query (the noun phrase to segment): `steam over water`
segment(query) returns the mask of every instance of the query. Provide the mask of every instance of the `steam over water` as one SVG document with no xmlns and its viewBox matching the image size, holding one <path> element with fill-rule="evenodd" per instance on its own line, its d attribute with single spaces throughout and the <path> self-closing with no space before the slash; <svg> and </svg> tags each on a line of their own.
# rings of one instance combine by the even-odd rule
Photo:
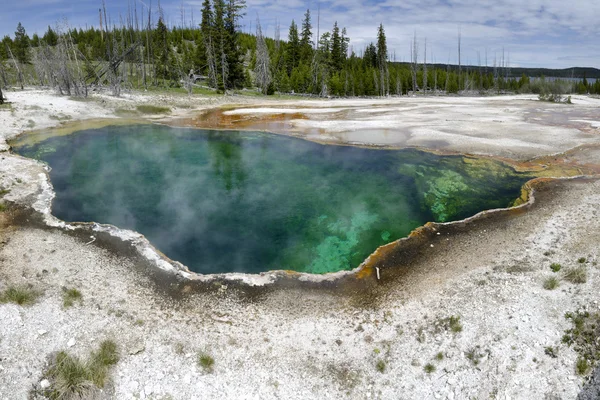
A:
<svg viewBox="0 0 600 400">
<path fill-rule="evenodd" d="M 315 273 L 324 273 L 355 268 L 379 246 L 405 236 L 413 229 L 429 221 L 446 221 L 464 218 L 484 209 L 505 207 L 518 197 L 521 185 L 529 178 L 497 162 L 438 156 L 414 150 L 379 150 L 317 144 L 297 139 L 264 133 L 181 129 L 150 125 L 133 125 L 81 131 L 69 136 L 58 136 L 33 144 L 16 145 L 17 153 L 45 161 L 52 167 L 51 178 L 56 194 L 52 213 L 65 221 L 93 221 L 111 224 L 143 233 L 160 251 L 200 273 L 246 272 L 253 273 L 276 269 L 287 269 Z"/>
</svg>

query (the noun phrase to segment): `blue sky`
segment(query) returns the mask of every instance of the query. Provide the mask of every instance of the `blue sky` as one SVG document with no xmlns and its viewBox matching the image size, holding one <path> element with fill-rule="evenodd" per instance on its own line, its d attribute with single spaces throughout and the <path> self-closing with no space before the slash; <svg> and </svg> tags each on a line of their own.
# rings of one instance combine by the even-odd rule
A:
<svg viewBox="0 0 600 400">
<path fill-rule="evenodd" d="M 281 26 L 281 37 L 285 39 L 292 18 L 299 24 L 306 9 L 311 8 L 315 35 L 317 30 L 317 11 L 320 7 L 321 33 L 330 30 L 336 20 L 341 27 L 346 27 L 351 40 L 351 46 L 358 53 L 370 42 L 375 40 L 377 26 L 383 22 L 388 40 L 388 48 L 398 61 L 410 60 L 410 43 L 415 32 L 419 42 L 419 58 L 422 60 L 425 38 L 427 42 L 428 61 L 457 63 L 457 35 L 460 28 L 462 38 L 463 64 L 478 64 L 478 54 L 484 65 L 486 51 L 489 66 L 493 64 L 494 56 L 499 60 L 503 49 L 512 66 L 538 66 L 556 68 L 576 66 L 600 67 L 600 0 L 407 0 L 340 0 L 322 1 L 284 0 L 247 0 L 246 15 L 241 23 L 244 31 L 255 30 L 258 12 L 264 32 L 273 37 L 277 23 Z M 0 15 L 0 35 L 13 35 L 18 21 L 22 22 L 30 36 L 35 32 L 43 33 L 49 24 L 53 26 L 65 19 L 74 27 L 98 26 L 98 10 L 102 0 L 3 0 Z M 181 8 L 185 10 L 186 23 L 191 25 L 192 11 L 195 23 L 199 23 L 202 0 L 161 0 L 169 25 L 181 25 Z M 113 21 L 118 21 L 120 14 L 126 15 L 128 5 L 136 1 L 139 12 L 151 0 L 106 0 L 108 11 Z M 152 7 L 156 10 L 157 0 L 152 0 Z"/>
</svg>

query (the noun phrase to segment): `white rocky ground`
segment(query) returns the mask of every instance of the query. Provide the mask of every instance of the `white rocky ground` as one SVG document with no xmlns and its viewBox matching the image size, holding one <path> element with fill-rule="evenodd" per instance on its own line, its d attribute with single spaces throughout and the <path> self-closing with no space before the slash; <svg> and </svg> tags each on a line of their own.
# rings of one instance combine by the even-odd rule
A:
<svg viewBox="0 0 600 400">
<path fill-rule="evenodd" d="M 487 399 L 574 399 L 582 388 L 583 379 L 575 374 L 575 352 L 559 342 L 569 324 L 563 314 L 583 306 L 598 309 L 599 292 L 600 181 L 571 180 L 542 187 L 531 210 L 479 223 L 465 233 L 442 233 L 403 278 L 389 283 L 385 269 L 376 296 L 366 305 L 362 293 L 343 294 L 317 289 L 306 290 L 302 286 L 261 291 L 250 297 L 241 296 L 229 284 L 207 293 L 192 291 L 173 298 L 132 258 L 125 257 L 59 229 L 35 227 L 23 221 L 11 225 L 7 213 L 0 213 L 0 292 L 9 285 L 30 284 L 44 295 L 30 308 L 0 303 L 0 399 L 26 399 L 31 386 L 38 384 L 49 353 L 63 349 L 85 357 L 103 338 L 114 338 L 121 350 L 121 358 L 104 393 L 105 398 L 200 399 L 305 399 L 309 398 L 354 399 Z M 21 121 L 32 118 L 37 128 L 57 124 L 46 113 L 62 113 L 76 119 L 107 117 L 127 103 L 154 101 L 140 94 L 121 101 L 104 97 L 84 103 L 37 92 L 7 93 L 15 111 L 0 111 L 0 136 L 9 137 L 28 129 Z M 0 153 L 0 186 L 12 190 L 7 196 L 13 201 L 43 210 L 49 199 L 39 198 L 46 180 L 42 166 L 6 153 Z M 586 257 L 587 283 L 575 285 L 563 280 L 554 292 L 542 288 L 543 279 L 553 274 L 548 265 L 557 261 L 565 268 L 577 265 L 579 257 Z M 62 287 L 76 287 L 83 293 L 83 302 L 65 310 L 62 305 Z M 459 334 L 436 329 L 436 321 L 453 315 L 460 316 L 463 329 Z M 206 373 L 197 364 L 198 352 L 208 352 L 216 359 L 213 373 Z M 298 102 L 298 107 L 350 107 L 351 101 Z M 513 125 L 539 126 L 519 110 Z M 577 143 L 573 127 L 566 127 L 570 139 L 561 145 L 563 150 Z M 551 358 L 543 352 L 546 346 L 558 347 L 558 358 Z M 207 107 L 211 99 L 192 99 L 198 107 Z M 556 146 L 554 133 L 544 138 L 549 146 Z M 447 108 L 465 99 L 444 99 Z M 368 110 L 377 101 L 357 101 Z M 436 367 L 430 375 L 423 370 L 428 362 Z M 476 366 L 468 357 L 469 353 L 479 360 Z M 389 101 L 381 101 L 381 108 L 390 108 Z M 569 119 L 569 112 L 560 111 L 563 119 Z M 386 368 L 378 372 L 377 362 Z M 484 100 L 502 104 L 500 99 Z"/>
</svg>

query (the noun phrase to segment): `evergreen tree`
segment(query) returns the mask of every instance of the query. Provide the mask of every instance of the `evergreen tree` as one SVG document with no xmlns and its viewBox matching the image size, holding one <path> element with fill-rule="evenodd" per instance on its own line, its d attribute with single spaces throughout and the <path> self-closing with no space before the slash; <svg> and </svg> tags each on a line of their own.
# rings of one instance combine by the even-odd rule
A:
<svg viewBox="0 0 600 400">
<path fill-rule="evenodd" d="M 243 54 L 241 54 L 238 37 L 238 20 L 244 15 L 244 11 L 246 4 L 246 0 L 228 0 L 225 11 L 224 27 L 225 27 L 225 46 L 226 55 L 229 71 L 228 76 L 226 80 L 228 87 L 235 88 L 242 88 L 244 84 L 245 78 L 243 63 Z"/>
<path fill-rule="evenodd" d="M 58 42 L 58 35 L 55 33 L 49 25 L 47 31 L 42 38 L 46 45 L 51 46 L 56 46 Z"/>
<path fill-rule="evenodd" d="M 168 40 L 168 29 L 164 23 L 162 16 L 160 16 L 154 34 L 153 40 L 154 44 L 153 48 L 154 52 L 155 70 L 156 78 L 166 80 L 171 78 L 170 65 L 170 46 Z"/>
<path fill-rule="evenodd" d="M 333 71 L 339 71 L 343 68 L 343 64 L 344 58 L 342 53 L 343 49 L 342 42 L 342 37 L 340 34 L 340 30 L 336 21 L 334 24 L 331 37 L 331 64 Z"/>
<path fill-rule="evenodd" d="M 286 61 L 288 74 L 291 74 L 291 71 L 296 67 L 297 67 L 300 61 L 300 53 L 301 49 L 300 44 L 300 40 L 298 34 L 297 25 L 293 19 L 289 29 L 288 42 L 286 54 Z"/>
<path fill-rule="evenodd" d="M 385 95 L 389 94 L 388 63 L 388 56 L 386 38 L 384 28 L 381 23 L 378 29 L 377 40 L 377 65 L 379 70 L 380 76 L 380 89 L 381 95 Z"/>
<path fill-rule="evenodd" d="M 225 5 L 224 0 L 214 0 L 214 11 L 213 36 L 215 43 L 215 56 L 217 71 L 217 85 L 218 89 L 223 91 L 227 89 L 228 76 L 229 72 L 229 67 L 226 50 L 226 36 L 224 19 L 225 9 Z"/>
<path fill-rule="evenodd" d="M 310 11 L 311 10 L 307 9 L 302 24 L 302 30 L 300 40 L 301 52 L 300 56 L 303 61 L 309 61 L 312 57 L 313 40 L 312 39 L 312 28 Z"/>
<path fill-rule="evenodd" d="M 201 29 L 202 42 L 204 49 L 204 57 L 206 61 L 206 65 L 204 69 L 205 74 L 207 74 L 209 85 L 216 88 L 218 84 L 217 76 L 218 72 L 216 54 L 215 50 L 217 45 L 214 34 L 215 28 L 215 22 L 210 0 L 204 0 L 202 5 L 200 31 Z M 201 66 L 203 56 L 198 54 L 197 59 Z M 197 51 L 202 51 L 199 46 Z"/>
<path fill-rule="evenodd" d="M 29 64 L 31 59 L 29 51 L 30 49 L 30 40 L 26 33 L 25 29 L 19 21 L 17 28 L 15 32 L 15 38 L 13 44 L 14 50 L 13 50 L 15 58 L 17 59 L 17 61 L 23 64 Z"/>
</svg>

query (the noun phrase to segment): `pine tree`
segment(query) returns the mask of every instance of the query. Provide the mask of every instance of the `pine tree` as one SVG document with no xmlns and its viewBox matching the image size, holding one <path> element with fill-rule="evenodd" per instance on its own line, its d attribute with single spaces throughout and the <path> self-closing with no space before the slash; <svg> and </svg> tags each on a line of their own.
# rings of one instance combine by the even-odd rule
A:
<svg viewBox="0 0 600 400">
<path fill-rule="evenodd" d="M 18 62 L 25 64 L 29 64 L 31 59 L 29 51 L 30 45 L 30 40 L 26 33 L 25 29 L 19 21 L 17 28 L 15 32 L 14 47 L 14 55 Z"/>
<path fill-rule="evenodd" d="M 43 38 L 42 38 L 46 45 L 51 46 L 56 46 L 58 42 L 58 35 L 54 32 L 50 26 L 48 26 L 48 31 L 44 34 Z"/>
<path fill-rule="evenodd" d="M 339 71 L 343 68 L 343 64 L 344 58 L 342 52 L 342 37 L 340 34 L 340 30 L 336 21 L 333 28 L 331 38 L 331 65 L 334 71 Z"/>
<path fill-rule="evenodd" d="M 153 35 L 154 49 L 155 72 L 156 78 L 166 80 L 171 78 L 170 67 L 170 61 L 169 56 L 171 51 L 168 39 L 168 29 L 163 21 L 162 15 L 160 16 L 155 30 Z"/>
<path fill-rule="evenodd" d="M 388 55 L 386 39 L 384 28 L 381 23 L 378 29 L 377 42 L 377 62 L 379 70 L 380 76 L 380 89 L 381 95 L 389 95 L 389 79 L 387 79 L 388 71 Z"/>
<path fill-rule="evenodd" d="M 246 0 L 228 0 L 225 11 L 225 15 L 224 24 L 226 36 L 225 48 L 228 67 L 228 76 L 226 81 L 229 87 L 234 88 L 242 88 L 244 84 L 245 78 L 243 63 L 243 56 L 240 49 L 238 37 L 238 20 L 245 14 L 244 10 L 246 6 Z"/>
<path fill-rule="evenodd" d="M 288 74 L 291 74 L 291 71 L 296 67 L 297 67 L 300 61 L 300 53 L 301 49 L 300 44 L 300 38 L 299 40 L 297 25 L 293 19 L 289 29 L 288 39 L 288 43 L 286 55 L 286 61 Z"/>
<path fill-rule="evenodd" d="M 202 6 L 201 15 L 202 15 L 200 27 L 202 36 L 202 42 L 204 46 L 206 64 L 205 71 L 208 76 L 208 81 L 210 86 L 216 88 L 218 84 L 217 77 L 217 65 L 215 51 L 215 35 L 214 37 L 215 22 L 210 0 L 204 0 Z M 199 56 L 196 58 L 200 61 L 203 57 Z"/>
<path fill-rule="evenodd" d="M 312 50 L 313 46 L 312 35 L 312 28 L 310 11 L 311 10 L 307 9 L 302 24 L 302 30 L 300 39 L 301 53 L 301 58 L 304 62 L 308 61 L 312 59 Z"/>
</svg>

